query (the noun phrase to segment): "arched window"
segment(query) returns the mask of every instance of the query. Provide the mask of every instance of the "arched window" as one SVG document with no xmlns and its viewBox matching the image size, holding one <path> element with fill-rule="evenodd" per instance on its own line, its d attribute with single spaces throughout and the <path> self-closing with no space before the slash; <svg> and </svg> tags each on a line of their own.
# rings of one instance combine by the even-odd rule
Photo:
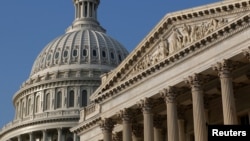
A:
<svg viewBox="0 0 250 141">
<path fill-rule="evenodd" d="M 20 112 L 19 107 L 19 101 L 16 106 L 16 119 L 20 118 L 19 117 L 19 110 Z"/>
<path fill-rule="evenodd" d="M 45 99 L 45 110 L 49 110 L 50 108 L 50 93 L 47 93 Z"/>
<path fill-rule="evenodd" d="M 22 105 L 22 115 L 20 116 L 25 117 L 25 102 L 23 102 Z"/>
<path fill-rule="evenodd" d="M 74 107 L 74 91 L 72 89 L 69 93 L 69 107 Z"/>
<path fill-rule="evenodd" d="M 28 99 L 27 108 L 27 115 L 30 115 L 31 102 L 31 99 Z"/>
<path fill-rule="evenodd" d="M 82 90 L 81 97 L 80 96 L 81 100 L 81 107 L 83 107 L 87 105 L 87 91 L 86 90 Z"/>
<path fill-rule="evenodd" d="M 60 90 L 58 93 L 57 91 L 56 100 L 56 108 L 61 108 L 62 106 L 62 92 Z"/>
<path fill-rule="evenodd" d="M 35 105 L 35 111 L 36 113 L 39 112 L 40 108 L 40 96 L 37 96 L 35 102 L 36 107 Z"/>
</svg>

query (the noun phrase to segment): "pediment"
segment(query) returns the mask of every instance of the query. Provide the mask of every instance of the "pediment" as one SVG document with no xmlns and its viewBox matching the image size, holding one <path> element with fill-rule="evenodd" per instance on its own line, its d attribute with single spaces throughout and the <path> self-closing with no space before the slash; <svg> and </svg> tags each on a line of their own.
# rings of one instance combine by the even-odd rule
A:
<svg viewBox="0 0 250 141">
<path fill-rule="evenodd" d="M 230 32 L 231 27 L 235 29 L 236 26 L 243 26 L 241 23 L 249 19 L 250 9 L 249 1 L 242 0 L 240 1 L 235 1 L 215 3 L 215 4 L 194 8 L 191 10 L 187 10 L 181 11 L 174 13 L 167 14 L 145 38 L 129 55 L 112 73 L 109 73 L 107 77 L 100 87 L 99 87 L 91 97 L 91 101 L 96 101 L 103 93 L 107 93 L 107 91 L 112 90 L 114 94 L 113 90 L 118 91 L 124 87 L 125 87 L 123 83 L 129 83 L 129 81 L 134 79 L 135 76 L 139 74 L 143 74 L 142 72 L 146 71 L 153 66 L 158 64 L 162 61 L 173 56 L 186 48 L 194 46 L 198 44 L 203 44 L 204 41 L 209 40 L 210 43 L 215 42 L 214 38 L 218 38 L 222 32 Z"/>
</svg>

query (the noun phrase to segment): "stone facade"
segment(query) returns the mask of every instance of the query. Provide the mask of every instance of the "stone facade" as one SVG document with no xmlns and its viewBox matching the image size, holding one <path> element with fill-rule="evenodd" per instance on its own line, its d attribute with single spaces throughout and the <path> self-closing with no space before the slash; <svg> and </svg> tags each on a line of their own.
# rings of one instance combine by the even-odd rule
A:
<svg viewBox="0 0 250 141">
<path fill-rule="evenodd" d="M 250 91 L 249 71 L 250 67 L 249 57 L 250 51 L 250 23 L 249 25 L 250 17 L 249 13 L 250 5 L 250 0 L 229 0 L 225 1 L 168 14 L 167 14 L 126 59 L 113 72 L 109 73 L 103 81 L 101 86 L 94 92 L 90 98 L 92 104 L 87 106 L 81 115 L 79 124 L 69 130 L 80 136 L 80 141 L 95 141 L 99 140 L 108 141 L 116 140 L 133 141 L 207 141 L 207 131 L 206 124 L 249 124 L 250 98 L 248 94 Z M 94 109 L 91 107 L 99 107 L 89 113 L 87 109 Z M 161 127 L 155 121 L 160 122 Z"/>
</svg>

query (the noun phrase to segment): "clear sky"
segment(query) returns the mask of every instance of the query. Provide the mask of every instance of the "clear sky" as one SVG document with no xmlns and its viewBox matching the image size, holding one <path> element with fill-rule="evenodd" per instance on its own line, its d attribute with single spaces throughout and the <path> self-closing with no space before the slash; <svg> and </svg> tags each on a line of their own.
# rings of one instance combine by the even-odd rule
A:
<svg viewBox="0 0 250 141">
<path fill-rule="evenodd" d="M 28 79 L 33 63 L 40 51 L 51 41 L 55 38 L 63 34 L 65 30 L 74 20 L 74 7 L 71 0 L 42 0 L 38 1 L 34 0 L 1 0 L 0 5 L 0 86 L 0 129 L 9 122 L 13 120 L 15 111 L 12 102 L 12 97 L 19 89 L 21 84 Z M 98 11 L 98 19 L 101 25 L 107 30 L 107 34 L 119 41 L 121 43 L 131 52 L 137 45 L 166 14 L 171 12 L 202 5 L 222 1 L 220 0 L 122 0 L 101 0 Z"/>
</svg>

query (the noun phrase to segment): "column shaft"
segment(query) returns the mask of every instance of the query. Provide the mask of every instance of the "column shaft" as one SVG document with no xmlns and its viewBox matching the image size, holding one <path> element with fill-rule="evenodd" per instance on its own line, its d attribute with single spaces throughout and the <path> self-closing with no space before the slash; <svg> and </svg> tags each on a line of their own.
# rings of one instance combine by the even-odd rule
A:
<svg viewBox="0 0 250 141">
<path fill-rule="evenodd" d="M 62 129 L 60 128 L 57 129 L 58 134 L 57 141 L 61 141 L 62 133 Z"/>
<path fill-rule="evenodd" d="M 132 113 L 131 109 L 129 109 L 125 108 L 125 109 L 120 111 L 120 112 L 116 115 L 122 119 L 123 127 L 123 137 L 122 135 L 123 141 L 132 141 L 132 122 L 131 124 Z"/>
<path fill-rule="evenodd" d="M 184 124 L 184 120 L 182 119 L 178 119 L 178 123 L 179 131 L 178 129 L 179 135 L 179 141 L 185 141 L 185 131 L 184 126 L 185 128 Z"/>
<path fill-rule="evenodd" d="M 158 128 L 155 127 L 154 130 L 154 141 L 162 141 L 163 137 L 162 136 L 162 129 Z"/>
<path fill-rule="evenodd" d="M 235 102 L 234 98 L 232 82 L 231 78 L 221 77 L 221 86 L 222 98 L 223 110 L 224 124 L 237 124 L 237 118 L 236 113 Z"/>
<path fill-rule="evenodd" d="M 132 135 L 131 122 L 129 121 L 123 120 L 123 141 L 132 141 Z"/>
<path fill-rule="evenodd" d="M 18 141 L 22 141 L 20 134 L 17 138 L 18 138 Z"/>
<path fill-rule="evenodd" d="M 73 141 L 77 141 L 77 134 L 75 133 L 73 133 L 73 138 L 74 136 Z"/>
<path fill-rule="evenodd" d="M 201 76 L 197 74 L 196 74 L 192 76 L 189 76 L 187 83 L 190 85 L 192 93 L 193 108 L 193 112 L 194 128 L 195 141 L 207 141 L 207 132 L 205 120 L 204 99 L 203 101 L 203 92 L 201 84 L 202 83 L 201 78 Z"/>
<path fill-rule="evenodd" d="M 43 130 L 43 141 L 47 141 L 47 134 L 46 130 Z"/>
<path fill-rule="evenodd" d="M 143 117 L 144 121 L 143 120 L 144 126 L 144 141 L 153 141 L 154 139 L 153 123 L 153 119 L 152 106 L 153 106 L 152 104 L 152 100 L 148 98 L 144 98 L 146 99 L 139 101 L 141 102 L 137 104 L 142 108 L 143 113 Z"/>
<path fill-rule="evenodd" d="M 166 102 L 167 112 L 167 121 L 168 135 L 171 135 L 169 136 L 168 137 L 168 141 L 179 141 L 178 130 L 178 125 L 177 118 L 178 120 L 177 113 L 176 98 L 177 94 L 176 93 L 175 88 L 170 86 L 168 89 L 164 89 L 164 90 L 160 92 L 161 94 L 164 98 Z"/>
<path fill-rule="evenodd" d="M 238 124 L 236 110 L 234 97 L 232 79 L 231 73 L 232 67 L 232 62 L 228 60 L 224 60 L 221 62 L 219 62 L 215 65 L 213 67 L 214 70 L 218 71 L 218 74 L 220 78 L 221 84 L 222 103 L 223 108 L 223 112 L 224 124 L 228 125 L 231 124 Z"/>
<path fill-rule="evenodd" d="M 34 136 L 32 132 L 30 133 L 29 134 L 29 141 L 34 141 Z"/>
<path fill-rule="evenodd" d="M 103 136 L 103 141 L 112 141 L 112 131 L 114 127 L 114 122 L 111 120 L 113 119 L 107 118 L 103 120 L 102 121 L 100 124 L 101 130 L 102 128 Z"/>
</svg>

